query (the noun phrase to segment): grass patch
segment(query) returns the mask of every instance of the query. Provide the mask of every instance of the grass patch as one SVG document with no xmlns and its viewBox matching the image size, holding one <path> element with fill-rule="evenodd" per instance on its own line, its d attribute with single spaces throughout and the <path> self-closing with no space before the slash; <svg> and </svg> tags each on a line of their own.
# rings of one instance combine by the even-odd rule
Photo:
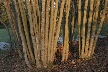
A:
<svg viewBox="0 0 108 72">
<path fill-rule="evenodd" d="M 0 42 L 9 42 L 9 36 L 8 31 L 4 28 L 5 29 L 0 29 Z M 14 41 L 14 37 L 11 29 L 10 27 L 9 30 L 11 37 L 11 41 Z"/>
<path fill-rule="evenodd" d="M 102 36 L 108 36 L 108 25 L 107 24 L 103 24 L 102 29 L 100 33 Z"/>
</svg>

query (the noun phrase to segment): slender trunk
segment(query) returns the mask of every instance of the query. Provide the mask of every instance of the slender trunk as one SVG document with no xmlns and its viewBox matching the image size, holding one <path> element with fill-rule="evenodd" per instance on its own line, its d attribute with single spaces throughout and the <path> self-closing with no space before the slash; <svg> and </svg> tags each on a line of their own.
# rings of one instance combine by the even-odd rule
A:
<svg viewBox="0 0 108 72">
<path fill-rule="evenodd" d="M 18 2 L 15 1 L 13 2 L 17 5 L 15 7 L 17 15 L 17 19 L 19 31 L 22 42 L 23 49 L 25 61 L 28 67 L 31 68 L 32 68 L 32 67 L 29 62 L 28 57 L 27 57 L 29 53 L 28 53 L 26 41 L 25 36 L 23 30 L 23 28 L 21 24 L 20 16 L 20 12 L 18 8 L 18 5 L 16 3 Z"/>
<path fill-rule="evenodd" d="M 74 2 L 72 2 L 72 24 L 71 22 L 72 26 L 72 35 L 74 32 L 75 20 L 74 22 L 75 18 L 75 9 Z"/>
<path fill-rule="evenodd" d="M 92 56 L 94 53 L 94 48 L 95 50 L 97 40 L 101 30 L 105 17 L 105 13 L 107 8 L 108 0 L 105 0 L 105 7 L 103 11 L 103 14 L 100 13 L 100 18 L 101 18 L 98 30 L 96 34 L 96 37 L 93 44 L 93 48 L 90 55 Z"/>
<path fill-rule="evenodd" d="M 82 31 L 81 36 L 82 34 L 82 46 L 81 57 L 83 57 L 85 52 L 85 43 L 86 37 L 85 39 L 86 35 L 85 32 L 87 19 L 86 17 L 87 15 L 87 10 L 88 4 L 88 0 L 85 1 L 84 11 L 83 24 Z"/>
<path fill-rule="evenodd" d="M 53 49 L 52 53 L 53 51 L 52 55 L 53 53 L 52 60 L 54 60 L 55 53 L 56 49 L 56 47 L 54 47 L 54 42 L 53 44 L 55 35 L 56 31 L 55 33 L 56 29 L 55 31 L 56 27 L 56 25 L 57 19 L 56 21 L 58 9 L 58 2 L 60 1 L 56 0 L 56 5 L 54 11 L 54 22 L 52 34 L 53 35 L 52 40 L 52 47 L 50 48 L 54 48 Z"/>
<path fill-rule="evenodd" d="M 65 31 L 64 42 L 63 53 L 62 57 L 62 61 L 64 61 L 68 59 L 69 47 L 69 26 L 68 22 L 69 24 L 68 20 L 70 8 L 70 0 L 69 0 L 67 1 L 66 2 L 66 18 Z"/>
<path fill-rule="evenodd" d="M 57 28 L 56 32 L 57 31 L 55 35 L 54 42 L 54 49 L 55 47 L 56 48 L 59 35 L 60 31 L 61 21 L 62 23 L 63 12 L 65 1 L 66 0 L 63 0 L 61 4 L 60 13 L 58 24 Z M 54 53 L 56 52 L 56 49 L 55 48 Z"/>
<path fill-rule="evenodd" d="M 45 42 L 44 38 L 45 36 L 44 32 L 45 28 L 45 6 L 46 0 L 42 0 L 42 17 L 41 21 L 42 19 L 41 24 L 41 56 L 43 65 L 45 65 L 44 58 L 44 54 L 45 46 L 44 42 Z"/>
<path fill-rule="evenodd" d="M 53 53 L 52 55 L 52 49 L 54 48 L 51 48 L 52 42 L 52 33 L 53 27 L 54 23 L 53 25 L 54 12 L 54 0 L 52 0 L 51 3 L 51 10 L 50 21 L 49 34 L 49 39 L 48 44 L 49 42 L 48 49 L 48 62 L 50 62 L 51 61 L 52 63 L 52 57 Z"/>
<path fill-rule="evenodd" d="M 92 21 L 93 9 L 94 0 L 90 0 L 90 9 L 88 21 L 88 28 L 86 41 L 86 45 L 85 49 L 86 55 L 88 54 L 89 44 L 90 40 L 90 36 L 91 26 Z"/>
<path fill-rule="evenodd" d="M 18 52 L 21 59 L 22 57 L 21 48 L 20 47 L 20 43 L 18 35 L 18 30 L 17 32 L 16 24 L 14 19 L 15 19 L 14 15 L 11 9 L 10 4 L 11 2 L 9 1 L 11 0 L 7 1 L 4 0 L 5 3 L 4 4 L 6 8 L 6 11 L 8 15 L 10 25 L 15 38 L 16 43 L 18 47 Z M 11 48 L 13 51 L 12 45 Z"/>
<path fill-rule="evenodd" d="M 96 3 L 95 7 L 96 5 L 94 14 L 93 19 L 93 23 L 91 35 L 90 43 L 89 50 L 88 57 L 92 56 L 90 55 L 93 48 L 94 39 L 96 30 L 97 21 L 99 8 L 100 2 L 100 0 L 97 0 Z"/>
<path fill-rule="evenodd" d="M 46 17 L 45 30 L 45 58 L 44 58 L 46 63 L 49 63 L 47 62 L 48 60 L 48 51 L 47 53 L 48 47 L 48 41 L 49 37 L 48 39 L 49 35 L 49 30 L 48 32 L 49 26 L 49 12 L 50 4 L 50 0 L 47 0 L 46 7 L 46 15 L 45 13 Z"/>
<path fill-rule="evenodd" d="M 35 26 L 37 23 L 36 19 L 37 21 L 36 14 L 36 10 L 34 4 L 35 2 L 32 0 L 32 1 L 31 5 L 29 1 L 26 1 L 27 7 L 28 12 L 29 16 L 30 30 L 32 41 L 33 43 L 34 53 L 36 61 L 36 64 L 37 68 L 40 67 L 39 58 L 39 54 L 38 45 L 37 47 L 38 43 L 35 41 L 37 41 L 36 38 L 37 37 L 36 32 L 38 30 L 34 30 L 38 28 L 36 28 L 37 26 L 35 28 Z M 31 12 L 32 6 L 33 8 L 33 12 Z"/>
<path fill-rule="evenodd" d="M 81 24 L 81 0 L 79 0 L 78 3 L 78 26 L 79 38 L 79 57 L 81 54 L 81 34 L 80 36 L 81 32 L 80 26 Z"/>
</svg>

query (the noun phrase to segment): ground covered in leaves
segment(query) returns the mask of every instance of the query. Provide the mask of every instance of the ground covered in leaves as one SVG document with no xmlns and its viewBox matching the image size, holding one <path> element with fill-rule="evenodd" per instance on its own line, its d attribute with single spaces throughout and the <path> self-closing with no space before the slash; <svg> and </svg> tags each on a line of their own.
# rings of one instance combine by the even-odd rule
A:
<svg viewBox="0 0 108 72">
<path fill-rule="evenodd" d="M 94 55 L 92 59 L 85 61 L 87 60 L 75 59 L 77 58 L 70 59 L 72 60 L 66 63 L 61 63 L 61 65 L 55 65 L 54 67 L 47 69 L 43 69 L 35 70 L 35 71 L 31 69 L 29 69 L 25 63 L 25 61 L 18 58 L 20 57 L 16 56 L 13 56 L 15 55 L 8 57 L 7 56 L 6 52 L 0 52 L 0 72 L 108 72 L 108 36 L 107 38 L 99 39 L 98 40 Z"/>
</svg>

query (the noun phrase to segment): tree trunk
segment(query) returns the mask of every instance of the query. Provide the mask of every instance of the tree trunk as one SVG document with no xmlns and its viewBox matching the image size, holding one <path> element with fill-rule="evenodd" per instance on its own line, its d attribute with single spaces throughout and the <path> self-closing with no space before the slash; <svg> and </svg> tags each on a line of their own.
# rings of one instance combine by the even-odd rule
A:
<svg viewBox="0 0 108 72">
<path fill-rule="evenodd" d="M 44 56 L 45 45 L 44 41 L 46 40 L 44 39 L 45 35 L 44 33 L 45 27 L 45 4 L 46 0 L 42 0 L 42 16 L 41 21 L 42 19 L 41 24 L 41 56 L 42 60 L 41 58 L 43 65 L 46 65 L 44 59 L 44 58 L 45 54 Z"/>
</svg>

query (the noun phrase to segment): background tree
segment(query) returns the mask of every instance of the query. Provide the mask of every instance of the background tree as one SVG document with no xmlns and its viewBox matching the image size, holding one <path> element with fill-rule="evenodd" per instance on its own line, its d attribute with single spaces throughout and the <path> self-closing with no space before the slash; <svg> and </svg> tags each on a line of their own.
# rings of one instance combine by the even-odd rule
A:
<svg viewBox="0 0 108 72">
<path fill-rule="evenodd" d="M 5 8 L 2 0 L 0 2 L 0 19 L 4 24 L 5 22 L 6 26 L 8 26 L 7 21 L 8 21 L 7 14 L 5 10 Z M 0 27 L 4 27 L 3 24 L 0 23 Z"/>
</svg>

